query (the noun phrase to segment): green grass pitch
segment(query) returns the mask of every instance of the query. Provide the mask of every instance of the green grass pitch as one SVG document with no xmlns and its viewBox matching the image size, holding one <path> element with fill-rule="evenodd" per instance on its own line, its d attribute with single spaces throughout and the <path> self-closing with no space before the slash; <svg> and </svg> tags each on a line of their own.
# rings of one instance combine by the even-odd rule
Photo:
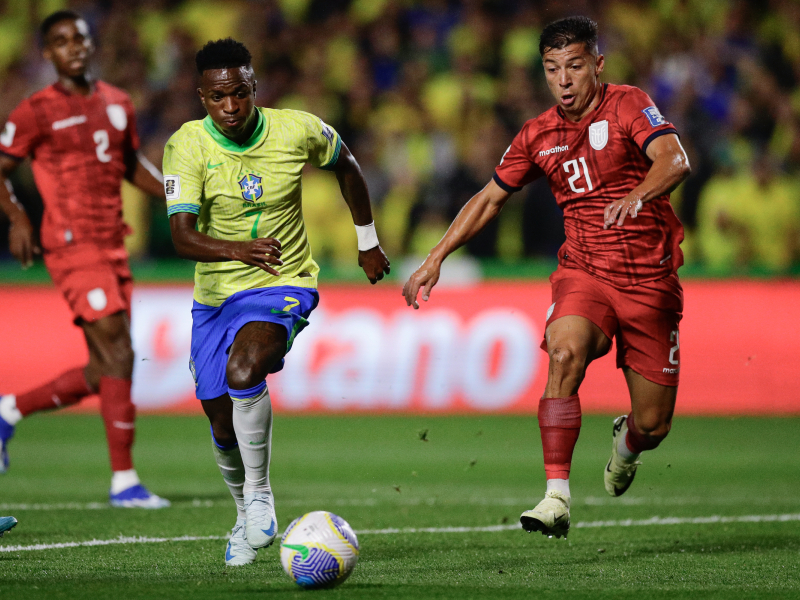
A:
<svg viewBox="0 0 800 600">
<path fill-rule="evenodd" d="M 106 598 L 201 599 L 210 598 L 415 598 L 560 598 L 612 599 L 713 598 L 717 599 L 800 598 L 800 419 L 677 418 L 671 435 L 660 449 L 647 454 L 633 486 L 623 498 L 612 499 L 603 492 L 602 472 L 610 450 L 611 417 L 586 417 L 572 468 L 573 528 L 566 542 L 516 530 L 452 532 L 362 533 L 360 562 L 351 578 L 338 589 L 308 593 L 297 588 L 281 570 L 277 545 L 261 551 L 255 564 L 231 569 L 224 566 L 225 540 L 176 541 L 0 552 L 0 595 L 15 599 Z M 516 523 L 520 513 L 542 498 L 544 483 L 537 418 L 528 416 L 441 417 L 304 417 L 276 415 L 271 476 L 281 529 L 302 513 L 323 508 L 341 515 L 358 531 L 398 528 L 478 527 Z M 152 537 L 225 536 L 235 520 L 235 509 L 213 461 L 207 424 L 203 417 L 140 417 L 135 455 L 140 476 L 151 489 L 173 500 L 173 508 L 157 511 L 110 509 L 105 506 L 109 475 L 101 420 L 93 415 L 46 415 L 22 421 L 10 446 L 12 469 L 0 479 L 0 514 L 17 516 L 20 524 L 0 541 L 0 548 L 140 536 Z M 731 521 L 621 526 L 620 521 L 659 518 L 739 517 L 794 514 L 783 521 Z"/>
</svg>

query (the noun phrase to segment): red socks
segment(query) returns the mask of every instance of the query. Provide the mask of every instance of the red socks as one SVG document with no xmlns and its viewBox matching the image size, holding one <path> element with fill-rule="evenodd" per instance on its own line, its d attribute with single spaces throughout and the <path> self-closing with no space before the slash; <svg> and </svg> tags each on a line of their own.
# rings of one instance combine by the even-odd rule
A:
<svg viewBox="0 0 800 600">
<path fill-rule="evenodd" d="M 131 400 L 131 380 L 104 376 L 100 380 L 100 395 L 101 413 L 105 426 L 109 450 L 112 472 L 128 470 L 133 468 L 131 450 L 134 442 L 135 424 L 135 408 Z"/>
<path fill-rule="evenodd" d="M 544 455 L 544 464 L 547 479 L 569 479 L 569 475 L 573 451 L 579 435 L 581 424 L 581 412 L 579 396 L 576 394 L 566 398 L 543 398 L 539 401 L 538 416 Z"/>
<path fill-rule="evenodd" d="M 644 451 L 655 449 L 667 435 L 662 436 L 658 435 L 646 434 L 639 432 L 636 428 L 632 411 L 628 416 L 627 421 L 628 431 L 625 439 L 626 445 L 631 452 L 635 454 L 639 454 Z"/>
<path fill-rule="evenodd" d="M 37 388 L 16 397 L 16 404 L 17 408 L 23 416 L 39 411 L 72 405 L 78 402 L 84 397 L 93 393 L 86 382 L 83 368 L 75 368 L 64 373 L 55 379 Z"/>
</svg>

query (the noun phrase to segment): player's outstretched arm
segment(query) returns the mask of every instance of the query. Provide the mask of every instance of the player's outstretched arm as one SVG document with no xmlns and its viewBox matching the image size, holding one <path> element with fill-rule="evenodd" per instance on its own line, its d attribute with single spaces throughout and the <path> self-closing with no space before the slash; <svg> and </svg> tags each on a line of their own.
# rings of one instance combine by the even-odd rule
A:
<svg viewBox="0 0 800 600">
<path fill-rule="evenodd" d="M 197 214 L 180 212 L 173 214 L 170 218 L 170 226 L 173 242 L 179 257 L 201 262 L 211 262 L 238 261 L 261 269 L 275 276 L 281 274 L 270 265 L 281 266 L 281 242 L 273 238 L 258 238 L 254 240 L 245 242 L 216 239 L 195 230 Z"/>
<path fill-rule="evenodd" d="M 33 265 L 33 255 L 42 253 L 40 249 L 35 242 L 35 233 L 28 217 L 24 209 L 15 198 L 9 179 L 10 174 L 15 170 L 19 163 L 11 157 L 3 155 L 0 159 L 0 208 L 7 216 L 11 224 L 9 232 L 9 249 L 12 254 L 21 264 L 24 270 Z"/>
<path fill-rule="evenodd" d="M 368 189 L 359 165 L 345 144 L 343 143 L 336 163 L 333 168 L 337 178 L 341 192 L 350 210 L 354 223 L 358 229 L 359 245 L 358 265 L 362 267 L 370 282 L 374 284 L 390 272 L 390 263 L 378 242 L 377 237 L 374 232 L 374 226 Z"/>
<path fill-rule="evenodd" d="M 445 258 L 475 236 L 492 220 L 498 215 L 511 194 L 498 186 L 493 179 L 484 188 L 469 200 L 459 213 L 442 239 L 432 250 L 426 259 L 405 284 L 402 291 L 408 306 L 418 309 L 417 295 L 421 287 L 423 300 L 428 301 L 432 288 L 439 280 L 441 265 Z"/>
<path fill-rule="evenodd" d="M 604 230 L 614 225 L 621 227 L 627 217 L 636 218 L 644 203 L 670 192 L 689 176 L 691 170 L 688 159 L 677 135 L 670 133 L 659 137 L 652 141 L 647 148 L 646 154 L 653 162 L 649 171 L 642 183 L 635 188 L 623 198 L 607 205 L 604 216 Z"/>
<path fill-rule="evenodd" d="M 163 177 L 160 171 L 144 156 L 138 152 L 131 152 L 126 158 L 126 179 L 134 185 L 149 195 L 157 198 L 164 199 L 165 195 L 163 183 Z"/>
</svg>

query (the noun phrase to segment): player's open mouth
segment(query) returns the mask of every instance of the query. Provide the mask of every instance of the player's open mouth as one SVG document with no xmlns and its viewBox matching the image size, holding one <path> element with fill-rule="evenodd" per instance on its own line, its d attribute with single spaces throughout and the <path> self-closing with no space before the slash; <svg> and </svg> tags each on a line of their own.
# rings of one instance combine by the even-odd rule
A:
<svg viewBox="0 0 800 600">
<path fill-rule="evenodd" d="M 571 105 L 574 101 L 576 96 L 572 95 L 565 95 L 561 97 L 561 101 L 563 105 L 567 105 L 567 106 Z"/>
</svg>

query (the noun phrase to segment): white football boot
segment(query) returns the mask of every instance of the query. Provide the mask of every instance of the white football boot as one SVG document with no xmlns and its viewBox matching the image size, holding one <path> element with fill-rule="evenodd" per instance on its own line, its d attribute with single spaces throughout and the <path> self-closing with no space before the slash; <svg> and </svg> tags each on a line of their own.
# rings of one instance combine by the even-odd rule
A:
<svg viewBox="0 0 800 600">
<path fill-rule="evenodd" d="M 556 490 L 548 490 L 545 497 L 534 509 L 523 512 L 520 518 L 520 522 L 525 530 L 529 532 L 539 531 L 544 535 L 558 538 L 567 536 L 570 526 L 570 497 Z"/>
<path fill-rule="evenodd" d="M 231 532 L 231 536 L 226 547 L 225 560 L 227 566 L 240 566 L 253 563 L 257 555 L 256 551 L 248 544 L 245 533 L 246 529 L 246 520 L 238 517 L 236 523 Z"/>
<path fill-rule="evenodd" d="M 606 490 L 609 495 L 616 497 L 620 496 L 626 492 L 632 483 L 636 473 L 637 467 L 642 464 L 637 460 L 630 462 L 626 462 L 619 456 L 618 447 L 620 441 L 624 439 L 628 432 L 627 421 L 627 416 L 623 415 L 615 419 L 612 431 L 612 453 L 604 472 L 604 485 Z"/>
<path fill-rule="evenodd" d="M 255 549 L 270 546 L 276 538 L 277 532 L 277 522 L 274 507 L 274 500 L 272 494 L 260 492 L 244 494 L 244 506 L 246 514 L 246 536 L 248 544 Z"/>
</svg>

